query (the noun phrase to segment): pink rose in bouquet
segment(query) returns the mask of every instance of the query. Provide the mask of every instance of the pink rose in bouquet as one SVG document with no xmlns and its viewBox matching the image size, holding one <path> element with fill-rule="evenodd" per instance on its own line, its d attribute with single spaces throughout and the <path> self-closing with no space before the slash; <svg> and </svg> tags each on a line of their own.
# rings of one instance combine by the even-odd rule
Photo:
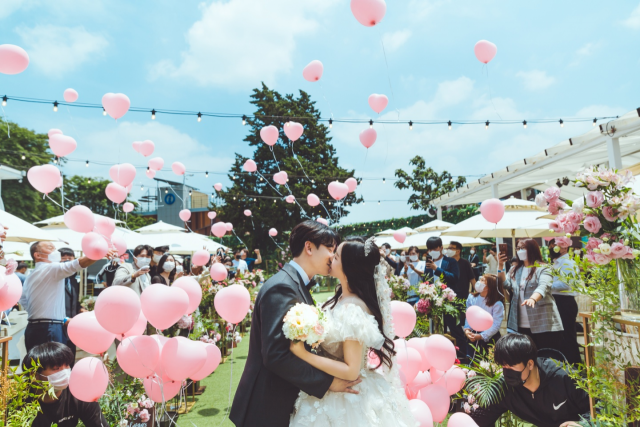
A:
<svg viewBox="0 0 640 427">
<path fill-rule="evenodd" d="M 145 423 L 149 421 L 150 417 L 150 415 L 147 409 L 143 409 L 140 413 L 140 420 Z"/>
<path fill-rule="evenodd" d="M 562 208 L 561 204 L 557 201 L 553 201 L 549 203 L 548 208 L 548 212 L 552 214 L 553 215 L 558 215 L 560 211 Z"/>
<path fill-rule="evenodd" d="M 617 220 L 618 219 L 618 215 L 614 208 L 610 206 L 605 206 L 602 210 L 603 215 L 607 221 L 613 222 Z"/>
<path fill-rule="evenodd" d="M 587 245 L 587 250 L 592 250 L 599 247 L 600 244 L 603 243 L 602 240 L 592 237 L 591 236 L 588 240 Z"/>
<path fill-rule="evenodd" d="M 611 244 L 611 254 L 610 254 L 612 258 L 617 259 L 622 258 L 627 252 L 627 247 L 622 243 L 618 242 Z"/>
<path fill-rule="evenodd" d="M 430 304 L 428 300 L 426 300 L 420 299 L 416 305 L 416 309 L 419 313 L 423 314 L 427 314 L 429 310 L 430 306 Z"/>
<path fill-rule="evenodd" d="M 572 244 L 572 243 L 571 239 L 564 236 L 560 237 L 555 237 L 555 244 L 561 248 L 569 248 Z"/>
<path fill-rule="evenodd" d="M 556 220 L 559 224 L 562 230 L 562 232 L 572 234 L 579 230 L 580 227 L 579 223 L 575 223 L 569 220 L 569 218 L 566 214 L 562 214 L 557 217 Z"/>
<path fill-rule="evenodd" d="M 584 225 L 585 229 L 591 233 L 598 233 L 600 230 L 602 226 L 597 216 L 589 215 L 584 221 Z"/>
<path fill-rule="evenodd" d="M 574 211 L 570 211 L 565 214 L 567 218 L 568 221 L 573 223 L 579 226 L 584 218 L 584 216 L 580 213 Z"/>
<path fill-rule="evenodd" d="M 8 275 L 14 274 L 16 269 L 17 269 L 18 264 L 16 260 L 12 258 L 11 258 L 7 260 L 7 261 L 5 274 Z"/>
<path fill-rule="evenodd" d="M 630 247 L 626 247 L 626 252 L 624 256 L 621 258 L 626 259 L 635 259 L 636 257 L 636 255 L 634 253 L 632 248 Z"/>
<path fill-rule="evenodd" d="M 545 193 L 538 193 L 535 199 L 535 202 L 537 206 L 542 208 L 546 208 L 548 204 L 547 200 L 544 194 Z"/>
<path fill-rule="evenodd" d="M 554 186 L 547 189 L 544 193 L 546 200 L 550 203 L 558 200 L 561 192 L 560 189 Z"/>
<path fill-rule="evenodd" d="M 594 255 L 594 259 L 595 263 L 600 265 L 604 265 L 608 264 L 611 260 L 608 256 L 601 254 L 595 253 Z"/>
<path fill-rule="evenodd" d="M 600 191 L 592 191 L 586 194 L 586 204 L 591 208 L 597 208 L 601 206 L 604 201 L 604 194 Z"/>
<path fill-rule="evenodd" d="M 550 221 L 549 225 L 550 229 L 557 233 L 561 233 L 564 231 L 562 227 L 558 221 L 556 220 L 552 220 L 554 221 Z"/>
</svg>

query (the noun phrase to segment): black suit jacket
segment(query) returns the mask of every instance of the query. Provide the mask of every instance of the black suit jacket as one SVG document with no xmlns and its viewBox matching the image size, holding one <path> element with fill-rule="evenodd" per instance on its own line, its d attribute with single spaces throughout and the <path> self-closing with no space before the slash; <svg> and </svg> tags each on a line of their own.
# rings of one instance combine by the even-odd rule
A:
<svg viewBox="0 0 640 427">
<path fill-rule="evenodd" d="M 299 303 L 313 304 L 312 297 L 303 284 L 299 274 L 293 266 L 286 264 L 280 271 L 266 282 L 259 291 L 252 316 L 249 350 L 247 362 L 235 395 L 229 418 L 238 427 L 288 427 L 291 414 L 300 390 L 321 399 L 330 387 L 334 377 L 314 368 L 291 353 L 289 349 L 291 343 L 284 335 L 282 329 L 284 317 L 290 308 Z"/>
<path fill-rule="evenodd" d="M 449 287 L 455 291 L 457 287 L 459 276 L 459 269 L 457 261 L 453 258 L 448 257 L 444 256 L 442 260 L 441 266 L 435 270 L 435 276 L 439 278 L 442 277 L 443 282 Z M 434 282 L 434 271 L 426 267 L 424 278 L 425 281 Z"/>
<path fill-rule="evenodd" d="M 74 275 L 69 278 L 71 285 L 71 292 L 67 289 L 66 282 L 67 279 L 65 279 L 65 305 L 66 317 L 72 318 L 79 313 L 81 308 L 79 300 L 79 284 L 75 275 Z"/>
</svg>

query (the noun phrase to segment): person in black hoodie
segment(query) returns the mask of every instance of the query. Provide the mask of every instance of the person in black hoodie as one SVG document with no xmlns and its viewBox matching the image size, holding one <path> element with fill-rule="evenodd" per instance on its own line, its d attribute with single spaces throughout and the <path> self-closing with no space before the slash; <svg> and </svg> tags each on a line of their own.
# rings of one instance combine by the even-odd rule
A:
<svg viewBox="0 0 640 427">
<path fill-rule="evenodd" d="M 495 346 L 494 358 L 496 363 L 503 366 L 503 373 L 506 389 L 502 401 L 486 408 L 480 408 L 470 414 L 479 427 L 493 427 L 503 413 L 510 411 L 521 419 L 538 427 L 578 427 L 581 420 L 590 420 L 590 411 L 589 396 L 584 390 L 578 389 L 573 381 L 558 363 L 551 359 L 537 357 L 537 349 L 532 339 L 525 334 L 511 333 L 498 340 Z"/>
</svg>

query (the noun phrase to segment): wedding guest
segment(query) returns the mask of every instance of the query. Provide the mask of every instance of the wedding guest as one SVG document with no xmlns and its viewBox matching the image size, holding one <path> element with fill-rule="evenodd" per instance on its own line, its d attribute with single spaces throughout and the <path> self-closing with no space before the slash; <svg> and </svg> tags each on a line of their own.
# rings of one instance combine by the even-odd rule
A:
<svg viewBox="0 0 640 427">
<path fill-rule="evenodd" d="M 177 264 L 175 259 L 173 255 L 169 254 L 166 254 L 161 257 L 159 261 L 156 269 L 157 273 L 156 276 L 161 276 L 164 280 L 166 285 L 169 286 L 177 279 L 183 276 L 183 272 L 178 273 L 176 268 Z"/>
<path fill-rule="evenodd" d="M 254 252 L 256 254 L 256 258 L 249 258 L 248 256 L 249 252 L 247 248 L 244 248 L 241 252 L 241 259 L 245 261 L 247 263 L 247 267 L 249 272 L 252 272 L 255 266 L 260 264 L 262 263 L 262 259 L 261 254 L 259 249 L 255 249 Z"/>
<path fill-rule="evenodd" d="M 476 247 L 472 246 L 470 249 L 470 254 L 468 258 L 468 260 L 470 263 L 474 271 L 476 281 L 477 280 L 478 280 L 480 275 L 479 260 Z"/>
<path fill-rule="evenodd" d="M 112 285 L 115 286 L 127 286 L 139 295 L 151 284 L 150 265 L 152 258 L 153 249 L 147 245 L 138 245 L 133 252 L 133 264 L 123 263 L 116 270 Z"/>
<path fill-rule="evenodd" d="M 421 281 L 425 271 L 425 262 L 419 260 L 418 253 L 418 248 L 412 245 L 409 249 L 405 258 L 403 275 L 407 277 L 411 286 L 417 286 Z M 407 293 L 408 297 L 407 302 L 412 305 L 416 304 L 420 298 L 412 288 Z"/>
<path fill-rule="evenodd" d="M 28 268 L 27 264 L 23 262 L 19 262 L 15 273 L 20 279 L 23 286 L 27 276 L 26 275 Z"/>
<path fill-rule="evenodd" d="M 518 242 L 517 247 L 517 254 L 522 263 L 507 274 L 503 271 L 505 262 L 507 258 L 506 254 L 501 254 L 499 262 L 499 271 L 498 278 L 512 294 L 509 310 L 507 327 L 509 332 L 517 332 L 530 336 L 538 348 L 552 348 L 565 354 L 563 326 L 558 310 L 551 292 L 552 288 L 552 278 L 549 267 L 539 267 L 535 265 L 542 262 L 542 256 L 538 244 L 532 239 L 525 239 Z"/>
<path fill-rule="evenodd" d="M 165 253 L 169 251 L 169 246 L 159 246 L 152 249 L 152 254 L 150 254 L 152 257 L 150 265 L 150 272 L 151 276 L 159 275 L 162 271 L 158 271 L 158 264 L 160 260 Z"/>
<path fill-rule="evenodd" d="M 452 258 L 457 261 L 459 269 L 459 278 L 455 287 L 449 286 L 451 288 L 455 291 L 458 298 L 466 300 L 470 291 L 474 286 L 476 282 L 475 274 L 471 263 L 461 256 L 462 250 L 462 244 L 455 241 L 451 241 L 444 255 Z"/>
<path fill-rule="evenodd" d="M 389 277 L 393 276 L 399 264 L 391 257 L 391 245 L 388 243 L 383 243 L 380 248 L 381 258 L 381 263 L 385 271 L 385 276 Z"/>
<path fill-rule="evenodd" d="M 397 266 L 395 271 L 395 275 L 398 276 L 402 275 L 404 270 L 405 264 L 407 258 L 405 250 L 402 250 L 397 258 Z"/>
<path fill-rule="evenodd" d="M 578 313 L 578 306 L 575 298 L 577 293 L 573 291 L 570 285 L 563 281 L 559 275 L 553 274 L 552 293 L 560 315 L 564 331 L 565 356 L 568 362 L 572 364 L 582 363 L 576 330 L 576 320 Z M 553 263 L 553 269 L 564 275 L 574 275 L 576 271 L 576 263 L 569 257 L 568 250 L 570 242 L 567 242 L 561 246 L 557 244 L 557 238 L 549 242 L 549 255 Z"/>
<path fill-rule="evenodd" d="M 483 249 L 483 262 L 486 266 L 485 273 L 493 274 L 497 274 L 497 268 L 498 264 L 496 256 L 496 248 L 494 245 L 491 249 L 487 250 L 488 249 Z"/>
<path fill-rule="evenodd" d="M 243 251 L 244 250 L 236 250 L 234 254 L 234 258 L 232 262 L 238 273 L 242 274 L 248 271 L 248 267 L 247 262 L 242 259 L 241 259 Z"/>
<path fill-rule="evenodd" d="M 29 350 L 24 360 L 24 368 L 31 368 L 32 363 L 40 364 L 36 374 L 36 381 L 48 381 L 53 388 L 55 398 L 47 394 L 40 400 L 40 411 L 30 426 L 35 427 L 49 427 L 54 424 L 60 427 L 76 427 L 80 421 L 87 427 L 109 427 L 98 402 L 83 402 L 74 397 L 68 389 L 72 366 L 75 359 L 74 353 L 65 345 L 57 342 L 50 342 L 35 346 Z"/>
<path fill-rule="evenodd" d="M 497 275 L 485 274 L 474 284 L 475 292 L 469 295 L 466 301 L 466 308 L 468 309 L 472 306 L 478 306 L 490 314 L 493 319 L 493 323 L 490 328 L 482 332 L 478 332 L 471 328 L 467 320 L 465 319 L 464 331 L 469 343 L 487 351 L 489 344 L 494 344 L 501 336 L 499 331 L 504 317 L 504 298 L 498 284 Z M 472 360 L 475 350 L 469 345 L 467 349 L 467 354 Z"/>
<path fill-rule="evenodd" d="M 67 318 L 72 318 L 81 312 L 81 308 L 79 298 L 79 284 L 76 278 L 76 272 L 65 278 L 65 312 Z M 63 263 L 75 260 L 75 254 L 73 250 L 65 247 L 58 250 L 61 255 L 61 262 Z M 66 344 L 75 356 L 76 350 L 76 346 L 67 336 Z"/>
</svg>

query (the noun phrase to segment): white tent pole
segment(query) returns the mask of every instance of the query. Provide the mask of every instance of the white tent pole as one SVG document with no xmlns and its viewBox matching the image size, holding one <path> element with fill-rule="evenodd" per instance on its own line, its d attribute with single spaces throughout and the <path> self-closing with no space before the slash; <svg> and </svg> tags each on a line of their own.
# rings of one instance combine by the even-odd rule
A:
<svg viewBox="0 0 640 427">
<path fill-rule="evenodd" d="M 491 188 L 492 190 L 492 197 L 498 199 L 499 199 L 499 197 L 498 184 L 492 184 Z M 496 240 L 496 246 L 499 251 L 499 244 L 503 243 L 503 239 L 501 237 L 497 237 Z"/>
<path fill-rule="evenodd" d="M 607 149 L 609 164 L 609 168 L 618 169 L 622 169 L 621 153 L 620 149 L 619 138 L 617 137 L 610 137 L 607 141 Z"/>
<path fill-rule="evenodd" d="M 442 206 L 439 205 L 437 208 L 437 218 L 438 220 L 442 220 Z"/>
</svg>

